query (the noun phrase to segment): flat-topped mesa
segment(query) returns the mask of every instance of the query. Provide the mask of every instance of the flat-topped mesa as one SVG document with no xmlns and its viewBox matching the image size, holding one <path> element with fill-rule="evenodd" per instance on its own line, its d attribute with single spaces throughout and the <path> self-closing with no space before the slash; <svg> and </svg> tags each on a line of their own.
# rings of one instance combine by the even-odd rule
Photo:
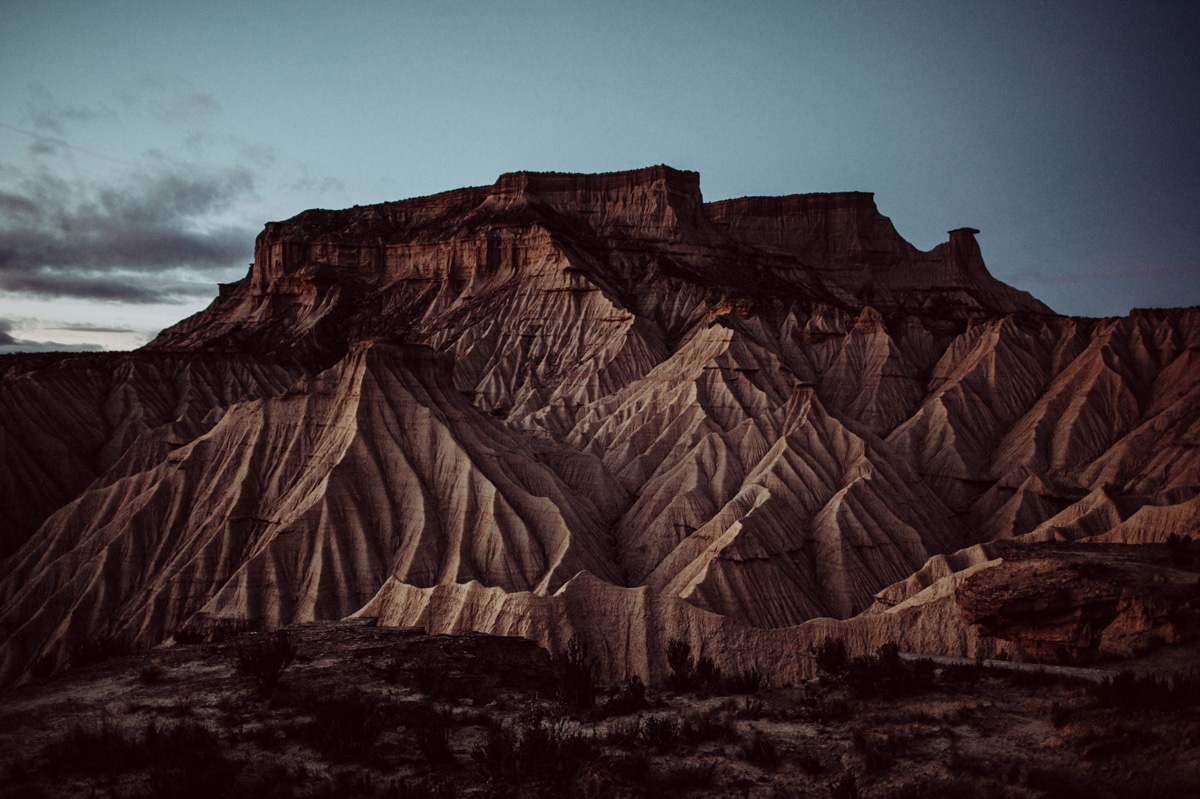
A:
<svg viewBox="0 0 1200 799">
<path fill-rule="evenodd" d="M 430 314 L 448 313 L 462 300 L 510 290 L 588 292 L 637 285 L 643 297 L 680 291 L 679 278 L 697 288 L 839 305 L 852 309 L 872 306 L 886 315 L 907 314 L 964 319 L 1011 313 L 1052 313 L 1044 304 L 990 276 L 970 227 L 951 231 L 950 240 L 924 253 L 903 239 L 876 206 L 872 193 L 856 192 L 744 198 L 704 204 L 698 174 L 661 165 L 636 170 L 599 174 L 516 172 L 501 175 L 493 185 L 338 211 L 308 210 L 287 221 L 268 223 L 257 239 L 249 277 L 224 287 L 211 308 L 159 335 L 153 348 L 195 347 L 221 341 L 220 346 L 290 347 L 321 326 L 323 340 L 389 336 Z"/>
<path fill-rule="evenodd" d="M 307 280 L 317 277 L 321 267 L 334 267 L 334 271 L 324 270 L 329 278 L 348 273 L 380 273 L 386 265 L 386 247 L 422 237 L 438 238 L 479 206 L 491 192 L 491 187 L 471 187 L 424 197 L 341 210 L 316 209 L 303 212 L 288 220 L 268 223 L 256 239 L 254 260 L 249 277 L 252 290 L 258 293 L 285 287 L 288 274 Z"/>
<path fill-rule="evenodd" d="M 783 252 L 798 259 L 804 267 L 816 271 L 824 282 L 864 303 L 886 310 L 899 309 L 915 311 L 951 302 L 975 311 L 1053 313 L 1049 308 L 1029 295 L 997 280 L 986 270 L 975 236 L 979 231 L 968 226 L 951 231 L 949 241 L 923 253 L 899 235 L 890 219 L 879 212 L 870 192 L 841 192 L 768 197 L 748 197 L 706 204 L 705 211 L 710 221 L 729 236 L 756 247 Z"/>
<path fill-rule="evenodd" d="M 871 192 L 839 192 L 802 194 L 777 197 L 747 197 L 709 203 L 703 209 L 713 224 L 734 238 L 758 246 L 780 250 L 799 257 L 814 268 L 841 269 L 890 264 L 895 258 L 915 255 L 918 251 L 898 234 L 890 220 L 878 212 Z"/>
<path fill-rule="evenodd" d="M 706 226 L 698 174 L 661 165 L 632 171 L 595 174 L 520 172 L 502 174 L 491 187 L 475 187 L 419 198 L 337 211 L 309 210 L 287 221 L 268 223 L 257 239 L 250 279 L 255 293 L 301 291 L 309 282 L 344 275 L 377 275 L 387 271 L 394 275 L 405 271 L 402 262 L 416 246 L 472 237 L 481 227 L 525 226 L 549 215 L 585 222 L 601 238 L 632 238 L 670 241 L 705 236 L 697 230 Z"/>
<path fill-rule="evenodd" d="M 633 234 L 639 238 L 677 239 L 706 224 L 698 173 L 659 165 L 637 170 L 596 174 L 518 172 L 504 174 L 497 180 L 485 205 L 509 206 L 526 203 L 541 205 L 561 214 L 577 215 L 599 233 L 619 236 Z"/>
</svg>

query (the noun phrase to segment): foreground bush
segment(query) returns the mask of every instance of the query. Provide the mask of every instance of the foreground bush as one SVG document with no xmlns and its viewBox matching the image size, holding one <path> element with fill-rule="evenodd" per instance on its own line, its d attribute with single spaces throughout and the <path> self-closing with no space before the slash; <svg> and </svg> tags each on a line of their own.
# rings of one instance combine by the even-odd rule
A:
<svg viewBox="0 0 1200 799">
<path fill-rule="evenodd" d="M 276 631 L 273 635 L 261 635 L 239 644 L 236 650 L 236 668 L 239 673 L 249 676 L 263 693 L 270 693 L 278 684 L 283 674 L 294 660 L 295 652 L 287 632 L 281 629 Z"/>
</svg>

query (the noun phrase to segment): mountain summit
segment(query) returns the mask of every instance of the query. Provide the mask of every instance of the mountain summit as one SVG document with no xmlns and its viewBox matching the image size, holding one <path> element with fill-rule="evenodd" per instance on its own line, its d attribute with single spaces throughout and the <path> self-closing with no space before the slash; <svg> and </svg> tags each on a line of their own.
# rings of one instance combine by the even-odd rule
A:
<svg viewBox="0 0 1200 799">
<path fill-rule="evenodd" d="M 1154 542 L 1194 528 L 1200 503 L 1200 311 L 1160 310 L 1101 320 L 1067 318 L 989 275 L 971 227 L 925 253 L 903 240 L 865 192 L 703 202 L 698 175 L 661 166 L 605 175 L 512 172 L 483 187 L 341 211 L 308 211 L 261 232 L 248 276 L 222 288 L 213 304 L 134 353 L 0 359 L 0 553 L 0 681 L 18 680 L 35 661 L 63 664 L 78 643 L 102 639 L 140 647 L 220 629 L 371 615 L 384 624 L 523 635 L 555 649 L 576 634 L 589 643 L 606 674 L 663 675 L 667 640 L 682 639 L 730 669 L 755 663 L 779 680 L 806 673 L 813 637 L 836 631 L 858 648 L 893 640 L 916 650 L 954 655 L 1034 655 L 1029 629 L 965 621 L 982 600 L 957 588 L 998 561 L 991 540 Z"/>
</svg>

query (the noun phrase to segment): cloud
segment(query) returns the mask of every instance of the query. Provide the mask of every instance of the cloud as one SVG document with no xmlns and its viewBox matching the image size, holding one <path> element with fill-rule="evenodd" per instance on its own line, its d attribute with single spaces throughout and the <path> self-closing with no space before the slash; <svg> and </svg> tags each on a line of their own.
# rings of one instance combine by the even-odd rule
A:
<svg viewBox="0 0 1200 799">
<path fill-rule="evenodd" d="M 245 263 L 251 253 L 255 231 L 247 226 L 215 222 L 242 200 L 255 196 L 253 174 L 242 166 L 208 169 L 151 158 L 148 166 L 128 171 L 104 183 L 85 185 L 63 179 L 42 168 L 31 174 L 6 169 L 8 174 L 21 174 L 15 185 L 0 189 L 0 290 L 50 297 L 77 297 L 138 303 L 179 301 L 212 292 L 212 285 L 234 266 Z"/>
<path fill-rule="evenodd" d="M 11 333 L 15 326 L 11 320 L 0 318 L 0 354 L 69 351 L 104 351 L 104 346 L 90 343 L 74 344 L 65 344 L 53 342 L 43 342 L 23 340 L 14 337 Z"/>
<path fill-rule="evenodd" d="M 37 130 L 60 135 L 64 134 L 70 125 L 92 122 L 96 120 L 115 117 L 114 113 L 104 105 L 96 108 L 61 103 L 40 84 L 32 84 L 28 86 L 29 96 L 26 109 L 26 115 Z"/>
<path fill-rule="evenodd" d="M 190 126 L 221 112 L 221 105 L 211 94 L 194 88 L 189 82 L 176 76 L 161 74 L 147 74 L 139 77 L 132 88 L 120 93 L 120 100 L 130 110 L 147 113 L 160 121 L 168 124 Z"/>
</svg>

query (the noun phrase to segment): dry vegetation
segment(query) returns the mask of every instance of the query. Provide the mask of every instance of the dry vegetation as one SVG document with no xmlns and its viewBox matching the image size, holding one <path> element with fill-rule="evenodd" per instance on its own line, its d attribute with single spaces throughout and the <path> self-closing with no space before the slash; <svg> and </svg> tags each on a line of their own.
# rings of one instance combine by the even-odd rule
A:
<svg viewBox="0 0 1200 799">
<path fill-rule="evenodd" d="M 1200 687 L 1194 679 L 1157 680 L 1126 675 L 1101 683 L 971 665 L 941 666 L 902 658 L 892 647 L 866 658 L 851 658 L 832 640 L 813 653 L 824 673 L 820 679 L 796 687 L 766 686 L 756 674 L 724 675 L 677 643 L 671 652 L 672 676 L 661 685 L 647 687 L 635 678 L 613 687 L 594 684 L 587 651 L 575 641 L 553 658 L 522 639 L 436 636 L 359 624 L 307 625 L 276 633 L 110 657 L 11 691 L 0 698 L 0 795 L 8 797 L 630 797 L 711 796 L 754 797 L 1167 797 L 1200 795 Z"/>
</svg>

